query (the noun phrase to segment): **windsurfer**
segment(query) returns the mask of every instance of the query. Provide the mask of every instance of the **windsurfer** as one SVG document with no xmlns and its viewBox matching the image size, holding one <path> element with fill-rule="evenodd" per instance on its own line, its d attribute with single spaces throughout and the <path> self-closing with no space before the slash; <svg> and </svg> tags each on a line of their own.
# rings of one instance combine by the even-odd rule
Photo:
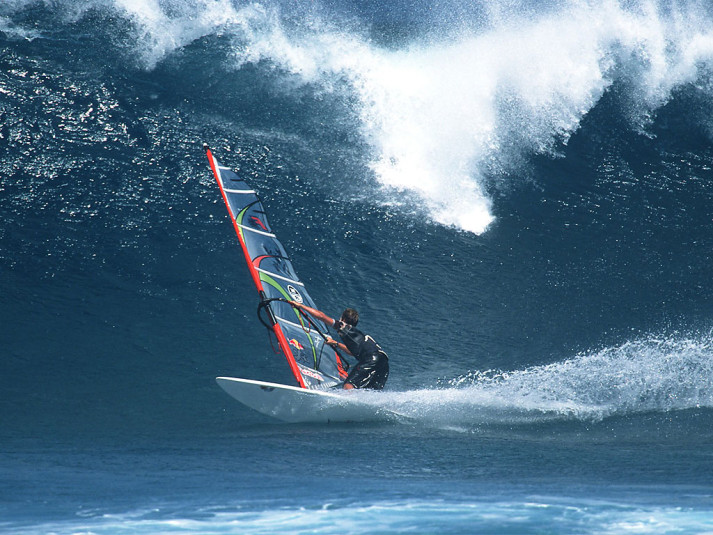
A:
<svg viewBox="0 0 713 535">
<path fill-rule="evenodd" d="M 289 301 L 292 306 L 304 311 L 335 329 L 341 338 L 341 343 L 327 335 L 327 344 L 341 350 L 357 359 L 358 363 L 353 367 L 345 380 L 343 389 L 366 388 L 380 390 L 384 388 L 389 372 L 388 356 L 374 339 L 356 328 L 359 317 L 357 310 L 346 308 L 338 321 L 318 310 L 294 301 Z"/>
</svg>

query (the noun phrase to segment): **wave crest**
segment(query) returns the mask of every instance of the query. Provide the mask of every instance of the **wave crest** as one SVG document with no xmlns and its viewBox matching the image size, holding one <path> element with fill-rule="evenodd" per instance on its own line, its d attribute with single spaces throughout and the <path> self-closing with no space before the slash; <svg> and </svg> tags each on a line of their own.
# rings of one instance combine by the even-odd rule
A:
<svg viewBox="0 0 713 535">
<path fill-rule="evenodd" d="M 676 89 L 710 76 L 713 66 L 713 15 L 704 2 L 624 1 L 610 0 L 595 2 L 572 0 L 538 7 L 538 12 L 514 2 L 485 4 L 465 30 L 437 23 L 439 18 L 450 20 L 445 7 L 429 9 L 434 34 L 417 33 L 386 46 L 371 39 L 375 34 L 393 32 L 393 25 L 380 29 L 357 15 L 345 22 L 347 9 L 337 10 L 332 4 L 289 7 L 278 2 L 239 4 L 224 0 L 91 0 L 80 4 L 67 0 L 50 3 L 71 20 L 98 11 L 129 21 L 134 33 L 134 51 L 148 69 L 175 51 L 209 34 L 230 39 L 233 52 L 224 69 L 239 69 L 248 64 L 266 66 L 322 91 L 339 92 L 362 134 L 371 147 L 367 163 L 382 186 L 388 190 L 408 193 L 409 202 L 439 223 L 482 234 L 494 220 L 488 186 L 497 187 L 498 177 L 517 175 L 530 154 L 555 154 L 579 128 L 583 118 L 615 83 L 623 89 L 621 112 L 635 129 L 645 129 L 658 109 L 670 100 Z M 0 14 L 5 16 L 39 1 L 13 0 Z M 117 42 L 126 43 L 124 32 L 117 30 Z M 710 93 L 712 85 L 703 83 L 698 90 Z"/>
</svg>

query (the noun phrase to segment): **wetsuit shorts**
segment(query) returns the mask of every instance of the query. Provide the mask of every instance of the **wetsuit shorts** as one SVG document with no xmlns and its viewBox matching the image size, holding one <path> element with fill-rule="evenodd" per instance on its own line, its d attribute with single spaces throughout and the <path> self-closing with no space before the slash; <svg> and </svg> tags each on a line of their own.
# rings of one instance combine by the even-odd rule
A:
<svg viewBox="0 0 713 535">
<path fill-rule="evenodd" d="M 363 359 L 353 367 L 344 383 L 349 383 L 356 388 L 365 388 L 379 390 L 383 389 L 387 380 L 389 373 L 389 368 L 388 357 L 383 353 L 377 352 Z"/>
</svg>

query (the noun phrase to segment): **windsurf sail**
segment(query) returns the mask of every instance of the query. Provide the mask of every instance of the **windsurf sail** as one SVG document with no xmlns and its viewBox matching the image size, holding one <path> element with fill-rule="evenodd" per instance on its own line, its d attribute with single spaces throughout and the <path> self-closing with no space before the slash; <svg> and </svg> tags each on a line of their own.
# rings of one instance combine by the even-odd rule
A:
<svg viewBox="0 0 713 535">
<path fill-rule="evenodd" d="M 259 314 L 263 311 L 267 319 L 263 320 L 274 335 L 299 386 L 310 389 L 324 389 L 345 380 L 347 365 L 333 349 L 326 345 L 324 338 L 327 328 L 322 321 L 306 317 L 286 301 L 291 300 L 316 308 L 304 285 L 299 279 L 283 246 L 272 231 L 262 203 L 256 192 L 241 178 L 229 168 L 221 165 L 213 155 L 208 146 L 204 145 L 210 165 L 220 189 L 246 260 L 250 274 L 260 297 Z"/>
</svg>

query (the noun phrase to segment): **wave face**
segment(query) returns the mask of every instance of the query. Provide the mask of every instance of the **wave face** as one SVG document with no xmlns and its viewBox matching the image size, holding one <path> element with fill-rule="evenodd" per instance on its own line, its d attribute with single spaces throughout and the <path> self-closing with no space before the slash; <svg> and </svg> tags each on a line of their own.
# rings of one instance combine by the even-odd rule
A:
<svg viewBox="0 0 713 535">
<path fill-rule="evenodd" d="M 648 350 L 649 340 L 665 337 L 673 347 L 707 346 L 707 336 L 691 339 L 668 334 L 706 329 L 711 315 L 707 283 L 710 274 L 710 172 L 712 15 L 704 3 L 557 2 L 538 6 L 510 3 L 439 10 L 424 2 L 421 12 L 345 3 L 233 3 L 228 1 L 20 1 L 5 3 L 0 22 L 6 52 L 2 59 L 3 224 L 1 257 L 10 309 L 28 306 L 28 337 L 38 322 L 53 339 L 79 319 L 46 320 L 54 314 L 64 315 L 64 300 L 86 310 L 91 333 L 74 342 L 93 347 L 124 321 L 137 300 L 164 299 L 164 307 L 180 303 L 191 317 L 171 321 L 199 325 L 252 301 L 249 281 L 237 266 L 221 206 L 197 146 L 200 140 L 211 140 L 224 162 L 240 168 L 263 191 L 278 229 L 300 229 L 283 237 L 321 302 L 362 302 L 374 315 L 392 318 L 394 328 L 383 326 L 382 338 L 406 353 L 412 345 L 421 360 L 401 371 L 403 389 L 460 381 L 459 398 L 491 396 L 514 399 L 508 387 L 526 391 L 544 413 L 561 403 L 562 412 L 596 417 L 641 408 L 654 409 L 641 391 L 611 406 L 598 397 L 623 395 L 590 346 L 609 345 L 603 354 L 622 354 L 632 350 L 653 367 L 637 380 L 644 385 L 664 357 Z M 577 386 L 537 394 L 523 382 L 551 372 L 549 383 L 558 383 L 574 363 L 605 383 L 601 393 Z M 165 355 L 151 343 L 152 317 L 164 318 L 165 310 L 147 301 L 142 350 Z M 238 328 L 251 353 L 265 354 L 251 319 Z M 114 319 L 106 319 L 98 293 L 115 291 Z M 448 343 L 422 341 L 425 332 L 443 338 L 447 320 L 459 334 Z M 463 389 L 462 379 L 483 369 L 502 370 Z M 28 338 L 10 338 L 11 352 L 22 360 Z M 210 353 L 236 343 L 227 329 L 223 343 L 208 343 Z M 659 410 L 709 405 L 695 396 L 684 406 L 660 406 Z M 661 384 L 657 396 L 689 399 Z M 420 329 L 400 317 L 419 317 Z M 47 352 L 41 341 L 34 342 L 38 355 Z M 426 313 L 412 299 L 432 304 Z M 385 291 L 393 310 L 378 297 Z"/>
<path fill-rule="evenodd" d="M 390 321 L 379 333 L 397 351 L 419 355 L 396 375 L 400 388 L 427 388 L 456 381 L 455 403 L 472 398 L 489 406 L 524 391 L 523 407 L 598 418 L 631 410 L 663 410 L 709 406 L 708 399 L 670 389 L 671 376 L 648 392 L 627 389 L 611 377 L 619 367 L 629 368 L 630 351 L 649 366 L 633 366 L 631 385 L 646 386 L 671 353 L 683 359 L 692 346 L 707 348 L 708 338 L 669 334 L 709 329 L 710 219 L 711 11 L 702 3 L 557 2 L 545 5 L 485 3 L 453 11 L 422 3 L 423 12 L 345 3 L 238 3 L 226 1 L 125 1 L 47 2 L 14 0 L 0 9 L 0 27 L 4 44 L 2 98 L 3 249 L 0 254 L 7 282 L 8 321 L 19 324 L 24 337 L 9 336 L 8 349 L 22 363 L 27 352 L 64 354 L 60 332 L 85 332 L 72 342 L 89 354 L 108 339 L 139 339 L 134 345 L 164 362 L 198 338 L 205 354 L 223 354 L 239 340 L 251 340 L 240 354 L 264 354 L 265 345 L 248 314 L 253 291 L 234 251 L 215 188 L 196 144 L 209 139 L 223 161 L 237 167 L 263 192 L 274 222 L 320 302 L 351 301 Z M 155 346 L 154 330 L 173 340 L 175 325 L 199 326 L 191 339 L 169 343 L 171 352 Z M 710 380 L 704 348 L 699 359 L 681 364 L 704 375 L 684 381 L 704 391 Z M 213 321 L 238 309 L 238 335 L 219 323 L 216 342 L 205 340 Z M 137 306 L 145 307 L 144 323 L 126 331 L 127 314 Z M 264 359 L 252 375 L 280 376 Z M 690 401 L 656 407 L 648 396 Z M 47 341 L 32 339 L 38 323 L 48 330 Z M 592 393 L 575 369 L 603 387 Z M 13 320 L 17 306 L 34 320 Z M 74 306 L 89 318 L 83 325 L 77 313 L 63 317 Z M 100 303 L 109 295 L 115 304 L 109 312 Z M 669 349 L 650 349 L 663 336 Z M 457 377 L 481 377 L 467 387 Z M 149 375 L 154 364 L 135 362 Z M 100 361 L 111 367 L 118 355 Z"/>
</svg>

